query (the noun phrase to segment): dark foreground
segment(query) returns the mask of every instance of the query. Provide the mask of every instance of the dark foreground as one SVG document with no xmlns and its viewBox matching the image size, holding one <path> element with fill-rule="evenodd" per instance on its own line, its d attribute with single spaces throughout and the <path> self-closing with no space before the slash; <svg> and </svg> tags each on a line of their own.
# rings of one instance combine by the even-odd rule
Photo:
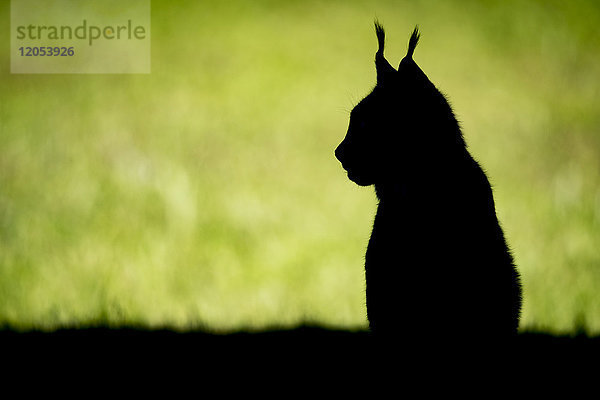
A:
<svg viewBox="0 0 600 400">
<path fill-rule="evenodd" d="M 372 393 L 374 382 L 398 391 L 411 386 L 429 393 L 446 394 L 468 388 L 478 393 L 480 389 L 496 387 L 513 393 L 512 385 L 535 376 L 548 380 L 547 371 L 570 371 L 596 364 L 600 338 L 581 335 L 572 337 L 533 333 L 523 333 L 510 342 L 499 343 L 479 335 L 476 340 L 460 344 L 439 339 L 432 343 L 382 343 L 365 331 L 355 332 L 304 326 L 294 329 L 274 329 L 267 332 L 219 334 L 133 328 L 95 328 L 67 329 L 50 332 L 17 332 L 13 330 L 0 330 L 0 352 L 2 363 L 9 371 L 4 380 L 10 382 L 13 376 L 35 386 L 40 376 L 53 385 L 84 385 L 87 391 L 113 386 L 121 381 L 136 393 L 138 389 L 152 392 L 155 384 L 175 388 L 181 384 L 205 387 L 212 386 L 222 393 L 233 393 L 247 397 L 249 388 L 269 388 L 289 394 L 322 382 L 337 395 L 339 391 L 356 395 L 355 391 L 369 398 L 379 398 Z"/>
<path fill-rule="evenodd" d="M 302 326 L 294 329 L 274 329 L 260 332 L 242 331 L 225 334 L 210 333 L 201 331 L 180 332 L 167 329 L 150 329 L 133 327 L 113 328 L 99 327 L 64 329 L 49 332 L 39 331 L 29 331 L 21 332 L 9 329 L 0 330 L 0 348 L 5 351 L 13 349 L 62 351 L 64 354 L 84 351 L 97 352 L 140 351 L 157 354 L 163 350 L 180 349 L 190 352 L 200 351 L 207 355 L 216 355 L 247 351 L 278 355 L 287 352 L 334 352 L 339 351 L 359 357 L 390 352 L 408 355 L 433 354 L 437 351 L 473 354 L 486 351 L 550 352 L 557 355 L 585 353 L 600 348 L 600 337 L 590 337 L 583 333 L 571 336 L 558 336 L 545 333 L 531 332 L 523 332 L 511 341 L 501 342 L 486 339 L 484 334 L 473 336 L 476 340 L 457 343 L 445 342 L 442 336 L 434 343 L 382 343 L 366 331 L 349 331 L 310 326 Z"/>
</svg>

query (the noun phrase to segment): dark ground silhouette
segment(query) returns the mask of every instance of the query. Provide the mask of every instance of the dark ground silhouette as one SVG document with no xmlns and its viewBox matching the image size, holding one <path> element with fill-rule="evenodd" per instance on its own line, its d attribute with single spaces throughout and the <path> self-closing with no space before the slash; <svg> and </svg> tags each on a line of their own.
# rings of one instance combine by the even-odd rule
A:
<svg viewBox="0 0 600 400">
<path fill-rule="evenodd" d="M 0 354 L 5 371 L 3 380 L 5 387 L 21 380 L 20 391 L 36 389 L 45 391 L 78 389 L 84 394 L 106 390 L 121 394 L 133 389 L 137 397 L 144 391 L 155 392 L 166 386 L 171 394 L 183 385 L 194 385 L 198 394 L 229 393 L 248 398 L 251 390 L 277 390 L 279 394 L 310 390 L 320 394 L 330 391 L 338 396 L 347 391 L 356 396 L 360 394 L 375 398 L 388 397 L 391 388 L 394 393 L 410 393 L 409 388 L 432 394 L 446 394 L 452 391 L 468 389 L 478 391 L 477 398 L 493 389 L 495 393 L 509 390 L 514 394 L 517 387 L 537 376 L 544 379 L 544 386 L 548 387 L 548 375 L 543 371 L 569 371 L 578 366 L 587 370 L 597 358 L 600 339 L 584 336 L 564 337 L 533 333 L 521 333 L 507 345 L 491 341 L 483 342 L 476 348 L 464 348 L 458 343 L 424 345 L 407 342 L 393 348 L 378 340 L 366 331 L 353 332 L 312 326 L 304 326 L 293 329 L 274 328 L 263 332 L 240 332 L 221 335 L 200 331 L 177 332 L 167 329 L 152 329 L 141 327 L 64 329 L 53 332 L 17 332 L 9 330 L 0 331 Z M 489 385 L 489 379 L 501 382 Z"/>
<path fill-rule="evenodd" d="M 427 341 L 440 339 L 472 341 L 471 332 L 475 329 L 491 338 L 509 338 L 517 333 L 521 302 L 520 279 L 496 215 L 492 190 L 484 171 L 468 152 L 460 127 L 448 102 L 413 60 L 412 56 L 419 39 L 419 31 L 415 29 L 409 41 L 409 49 L 396 71 L 384 57 L 385 34 L 383 29 L 376 21 L 375 26 L 379 47 L 375 58 L 377 85 L 352 111 L 347 135 L 334 152 L 351 180 L 361 186 L 374 185 L 379 202 L 365 261 L 367 312 L 371 330 L 376 334 L 384 335 L 395 341 Z"/>
<path fill-rule="evenodd" d="M 555 361 L 570 358 L 595 357 L 600 346 L 600 337 L 591 337 L 583 333 L 575 335 L 555 335 L 539 332 L 522 332 L 508 341 L 490 340 L 488 333 L 475 328 L 469 334 L 479 346 L 466 346 L 463 341 L 452 342 L 441 336 L 439 341 L 432 337 L 429 343 L 408 341 L 391 346 L 388 341 L 382 341 L 368 331 L 351 331 L 307 325 L 294 328 L 273 328 L 259 332 L 243 331 L 221 334 L 197 330 L 179 332 L 168 328 L 163 329 L 134 326 L 117 328 L 97 327 L 87 327 L 64 329 L 49 332 L 39 331 L 21 332 L 9 329 L 0 330 L 0 351 L 4 357 L 12 356 L 20 358 L 50 356 L 49 362 L 58 363 L 70 357 L 86 358 L 113 357 L 120 360 L 127 359 L 133 364 L 150 358 L 154 363 L 167 358 L 182 360 L 190 359 L 203 360 L 221 358 L 226 360 L 246 357 L 279 357 L 293 364 L 295 360 L 304 359 L 326 360 L 333 365 L 343 364 L 346 359 L 355 363 L 377 361 L 396 356 L 405 361 L 423 360 L 428 362 L 476 357 L 491 361 L 498 358 L 509 358 L 520 359 L 522 363 L 533 362 L 540 356 L 551 358 Z M 249 366 L 253 363 L 248 359 Z"/>
</svg>

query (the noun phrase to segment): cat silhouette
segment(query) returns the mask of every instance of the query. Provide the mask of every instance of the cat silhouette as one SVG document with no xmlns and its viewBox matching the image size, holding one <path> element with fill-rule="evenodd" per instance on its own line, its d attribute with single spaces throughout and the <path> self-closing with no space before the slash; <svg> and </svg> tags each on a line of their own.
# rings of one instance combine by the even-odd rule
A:
<svg viewBox="0 0 600 400">
<path fill-rule="evenodd" d="M 448 101 L 413 60 L 413 55 L 420 38 L 418 27 L 413 31 L 408 44 L 408 51 L 396 70 L 384 57 L 385 31 L 376 20 L 375 28 L 379 46 L 375 59 L 377 81 L 373 90 L 352 109 L 346 136 L 334 152 L 351 181 L 361 186 L 374 186 L 378 201 L 377 211 L 365 258 L 366 302 L 369 327 L 374 336 L 426 340 L 433 338 L 467 339 L 471 337 L 500 338 L 512 337 L 517 333 L 522 299 L 520 278 L 497 217 L 491 185 L 481 167 L 469 153 L 458 122 Z"/>
</svg>

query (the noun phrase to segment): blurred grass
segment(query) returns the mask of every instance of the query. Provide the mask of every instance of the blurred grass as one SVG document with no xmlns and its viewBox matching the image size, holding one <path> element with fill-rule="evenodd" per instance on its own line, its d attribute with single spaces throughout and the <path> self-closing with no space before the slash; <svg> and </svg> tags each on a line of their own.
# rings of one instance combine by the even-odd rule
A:
<svg viewBox="0 0 600 400">
<path fill-rule="evenodd" d="M 363 258 L 376 203 L 372 190 L 357 188 L 347 180 L 332 153 L 347 128 L 348 111 L 373 86 L 375 41 L 371 22 L 377 15 L 388 31 L 387 59 L 396 65 L 404 53 L 409 33 L 418 22 L 423 35 L 414 59 L 450 99 L 461 122 L 472 153 L 483 164 L 494 186 L 498 212 L 524 280 L 525 296 L 522 328 L 567 333 L 581 329 L 600 334 L 600 255 L 597 248 L 600 229 L 600 33 L 600 7 L 594 1 L 358 1 L 308 2 L 290 1 L 172 2 L 153 0 L 152 5 L 152 73 L 148 75 L 11 75 L 9 69 L 9 2 L 0 4 L 0 218 L 0 324 L 18 329 L 46 329 L 83 324 L 169 326 L 176 329 L 228 330 L 310 322 L 352 329 L 365 328 Z"/>
</svg>

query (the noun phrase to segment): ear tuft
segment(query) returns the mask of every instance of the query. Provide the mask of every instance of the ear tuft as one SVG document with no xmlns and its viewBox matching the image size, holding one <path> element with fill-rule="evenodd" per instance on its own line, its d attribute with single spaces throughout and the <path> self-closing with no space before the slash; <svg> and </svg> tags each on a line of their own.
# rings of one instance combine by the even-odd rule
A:
<svg viewBox="0 0 600 400">
<path fill-rule="evenodd" d="M 409 43 L 408 51 L 406 57 L 412 58 L 415 49 L 418 43 L 420 36 L 419 29 L 418 31 L 418 26 L 416 26 L 410 38 Z"/>
<path fill-rule="evenodd" d="M 395 73 L 397 72 L 389 63 L 384 57 L 385 35 L 384 29 L 380 23 L 375 19 L 375 29 L 378 41 L 379 47 L 377 52 L 375 56 L 375 63 L 377 74 L 377 85 L 386 85 L 393 81 Z"/>
<path fill-rule="evenodd" d="M 378 20 L 375 20 L 374 24 L 379 46 L 377 53 L 383 55 L 385 42 L 385 34 L 383 26 L 380 24 Z"/>
</svg>

